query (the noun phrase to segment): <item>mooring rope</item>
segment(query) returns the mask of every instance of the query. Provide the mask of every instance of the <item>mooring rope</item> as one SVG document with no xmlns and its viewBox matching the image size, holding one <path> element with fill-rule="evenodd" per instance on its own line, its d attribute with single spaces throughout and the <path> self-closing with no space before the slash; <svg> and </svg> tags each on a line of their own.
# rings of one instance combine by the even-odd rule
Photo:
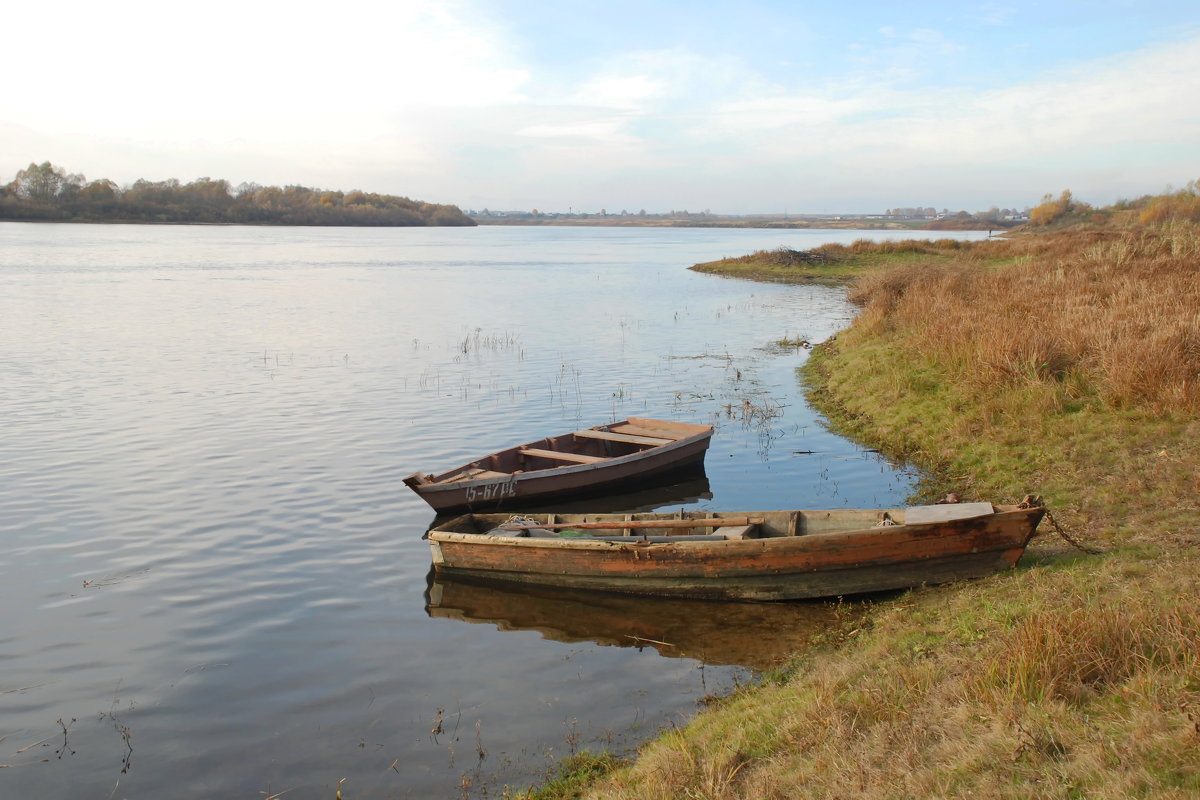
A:
<svg viewBox="0 0 1200 800">
<path fill-rule="evenodd" d="M 1056 533 L 1068 544 L 1085 553 L 1096 555 L 1105 553 L 1103 549 L 1085 544 L 1074 537 L 1059 523 L 1049 508 L 1043 501 L 1040 495 L 1028 495 L 1018 504 L 1018 508 L 1031 508 L 1039 506 L 1045 508 L 1045 518 L 1053 527 Z"/>
</svg>

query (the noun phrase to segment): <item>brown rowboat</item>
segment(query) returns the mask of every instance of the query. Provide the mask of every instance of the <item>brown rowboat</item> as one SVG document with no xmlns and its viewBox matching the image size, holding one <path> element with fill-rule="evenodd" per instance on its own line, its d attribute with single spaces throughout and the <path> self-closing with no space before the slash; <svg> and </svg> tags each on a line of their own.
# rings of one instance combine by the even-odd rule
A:
<svg viewBox="0 0 1200 800">
<path fill-rule="evenodd" d="M 483 509 L 567 496 L 575 497 L 605 492 L 701 464 L 713 432 L 712 426 L 631 417 L 620 422 L 570 432 L 502 450 L 440 474 L 413 474 L 403 481 L 438 512 L 460 509 Z"/>
<path fill-rule="evenodd" d="M 782 600 L 849 595 L 974 578 L 1016 565 L 1044 513 L 1043 507 L 994 506 L 989 503 L 962 503 L 884 510 L 799 510 L 731 513 L 695 511 L 666 514 L 465 514 L 435 526 L 428 532 L 435 574 L 471 576 L 522 583 L 651 595 L 744 600 Z"/>
</svg>

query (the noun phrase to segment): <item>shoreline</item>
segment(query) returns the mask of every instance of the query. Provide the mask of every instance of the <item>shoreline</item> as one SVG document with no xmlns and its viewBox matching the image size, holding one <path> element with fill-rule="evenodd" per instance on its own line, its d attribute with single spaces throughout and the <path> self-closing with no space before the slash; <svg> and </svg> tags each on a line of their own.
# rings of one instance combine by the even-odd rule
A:
<svg viewBox="0 0 1200 800">
<path fill-rule="evenodd" d="M 817 348 L 801 372 L 813 404 L 838 432 L 923 469 L 922 494 L 956 491 L 966 499 L 1007 500 L 1035 490 L 1043 494 L 1069 539 L 1104 546 L 1104 554 L 1080 552 L 1046 524 L 1017 569 L 988 579 L 916 590 L 878 602 L 870 618 L 799 653 L 790 667 L 703 710 L 685 727 L 659 735 L 632 763 L 592 776 L 588 798 L 666 799 L 684 790 L 697 797 L 828 797 L 847 790 L 862 798 L 978 796 L 1184 797 L 1200 791 L 1200 690 L 1195 671 L 1200 644 L 1200 615 L 1192 602 L 1200 590 L 1200 526 L 1196 525 L 1200 422 L 1189 398 L 1153 400 L 1144 384 L 1130 386 L 1130 400 L 1114 402 L 1090 356 L 1051 371 L 1011 375 L 948 357 L 964 334 L 936 332 L 945 321 L 928 308 L 951 310 L 956 297 L 995 297 L 993 286 L 1008 289 L 1014 299 L 988 306 L 964 300 L 960 317 L 969 324 L 1008 326 L 1015 341 L 1046 336 L 1046 282 L 1058 275 L 1059 336 L 1070 336 L 1074 293 L 1092 291 L 1091 284 L 1141 279 L 1146 290 L 1162 293 L 1147 307 L 1166 306 L 1195 279 L 1177 253 L 1200 257 L 1200 235 L 1193 230 L 1132 229 L 1111 231 L 1111 261 L 1090 236 L 1068 232 L 975 243 L 954 258 L 873 264 L 852 291 L 863 308 L 848 328 Z M 1004 344 L 1001 335 L 974 333 L 980 348 Z M 1029 305 L 1038 308 L 1042 326 L 1020 320 Z"/>
<path fill-rule="evenodd" d="M 984 230 L 1006 231 L 1012 229 L 994 222 L 972 221 L 963 224 L 957 223 L 941 224 L 937 221 L 895 221 L 830 218 L 820 218 L 796 220 L 778 220 L 755 218 L 700 219 L 619 217 L 615 216 L 601 217 L 594 216 L 560 218 L 490 217 L 470 216 L 478 226 L 527 226 L 540 227 L 557 226 L 578 227 L 717 228 L 847 230 L 939 231 Z"/>
</svg>

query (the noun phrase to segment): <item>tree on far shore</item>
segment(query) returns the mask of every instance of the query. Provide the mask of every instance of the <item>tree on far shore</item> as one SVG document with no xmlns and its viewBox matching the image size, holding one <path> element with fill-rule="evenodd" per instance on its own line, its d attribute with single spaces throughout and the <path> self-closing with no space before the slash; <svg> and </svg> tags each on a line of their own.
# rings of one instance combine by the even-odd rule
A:
<svg viewBox="0 0 1200 800">
<path fill-rule="evenodd" d="M 178 179 L 155 181 L 141 179 L 124 188 L 105 178 L 88 183 L 83 175 L 71 174 L 47 161 L 21 170 L 10 184 L 0 186 L 0 219 L 15 220 L 102 222 L 216 223 L 333 226 L 468 226 L 476 224 L 456 206 L 426 203 L 403 197 L 354 191 L 348 192 L 319 190 L 301 186 L 273 187 L 244 182 L 234 190 L 227 180 L 204 177 L 183 185 Z"/>
</svg>

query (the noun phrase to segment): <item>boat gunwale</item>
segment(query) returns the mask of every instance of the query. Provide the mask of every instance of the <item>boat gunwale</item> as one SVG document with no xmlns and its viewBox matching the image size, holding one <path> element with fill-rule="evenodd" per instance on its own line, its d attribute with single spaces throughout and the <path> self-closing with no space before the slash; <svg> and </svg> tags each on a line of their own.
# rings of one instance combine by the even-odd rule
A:
<svg viewBox="0 0 1200 800">
<path fill-rule="evenodd" d="M 661 445 L 651 446 L 637 452 L 604 458 L 600 461 L 582 464 L 570 464 L 527 471 L 502 473 L 486 477 L 461 480 L 454 480 L 452 476 L 460 471 L 471 468 L 475 462 L 469 462 L 442 473 L 446 478 L 419 484 L 413 487 L 419 493 L 454 491 L 467 487 L 494 485 L 514 481 L 524 482 L 544 477 L 565 475 L 602 469 L 607 467 L 633 463 L 669 453 L 712 437 L 714 431 L 710 425 L 707 430 Z M 544 439 L 503 449 L 477 459 L 516 451 L 544 441 Z"/>
<path fill-rule="evenodd" d="M 1030 516 L 1032 512 L 1045 512 L 1043 507 L 1021 508 L 1014 506 L 997 506 L 993 514 L 968 519 L 879 526 L 842 530 L 767 536 L 741 539 L 713 540 L 681 539 L 677 541 L 642 541 L 638 535 L 629 535 L 626 541 L 615 541 L 611 538 L 577 537 L 529 537 L 496 535 L 485 532 L 473 533 L 438 529 L 458 522 L 462 519 L 485 515 L 472 513 L 457 516 L 429 529 L 426 536 L 432 541 L 460 542 L 487 546 L 511 546 L 550 549 L 591 549 L 610 552 L 613 547 L 663 548 L 682 546 L 691 549 L 738 550 L 757 551 L 783 548 L 787 542 L 808 542 L 811 546 L 819 547 L 842 541 L 852 542 L 861 538 L 894 537 L 910 532 L 942 527 L 968 529 L 980 523 L 1001 522 L 1005 517 Z M 758 517 L 773 513 L 822 513 L 836 510 L 791 510 L 736 512 L 739 516 Z M 836 509 L 840 511 L 852 510 L 886 512 L 894 509 Z M 1037 532 L 1033 524 L 1025 543 Z"/>
</svg>

